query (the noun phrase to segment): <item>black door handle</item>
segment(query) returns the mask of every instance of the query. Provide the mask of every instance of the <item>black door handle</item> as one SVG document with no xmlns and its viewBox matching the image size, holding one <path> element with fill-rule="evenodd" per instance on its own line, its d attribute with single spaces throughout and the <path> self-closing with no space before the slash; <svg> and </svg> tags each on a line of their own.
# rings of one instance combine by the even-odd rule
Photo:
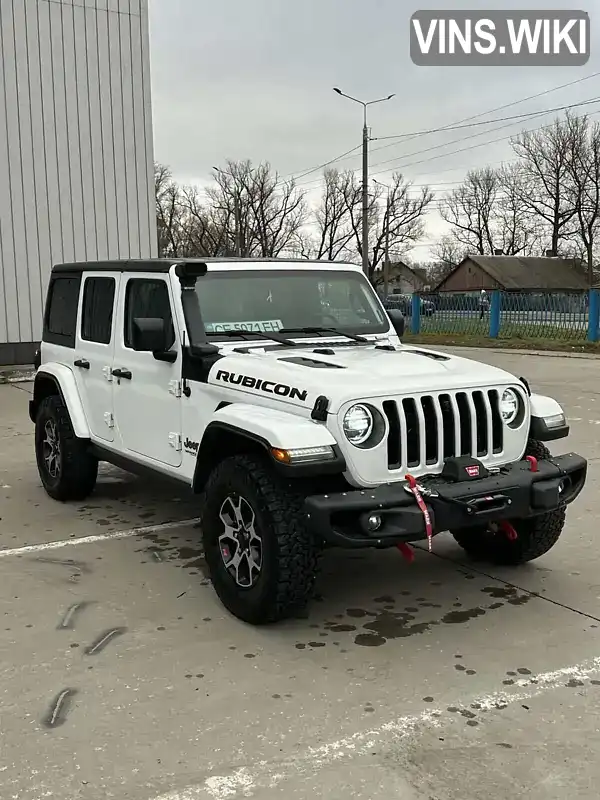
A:
<svg viewBox="0 0 600 800">
<path fill-rule="evenodd" d="M 118 368 L 112 370 L 112 375 L 120 379 L 131 380 L 132 378 L 132 374 L 130 370 Z"/>
<path fill-rule="evenodd" d="M 78 359 L 74 361 L 74 366 L 83 369 L 89 370 L 90 368 L 90 362 L 84 359 Z"/>
</svg>

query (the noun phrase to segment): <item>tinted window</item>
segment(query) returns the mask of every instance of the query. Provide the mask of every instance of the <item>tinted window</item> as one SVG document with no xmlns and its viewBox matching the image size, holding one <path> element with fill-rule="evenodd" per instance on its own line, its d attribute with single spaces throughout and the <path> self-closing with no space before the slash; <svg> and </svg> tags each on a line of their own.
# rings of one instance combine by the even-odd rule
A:
<svg viewBox="0 0 600 800">
<path fill-rule="evenodd" d="M 169 334 L 168 339 L 169 343 L 167 349 L 171 348 L 175 342 L 175 332 L 172 317 L 168 288 L 165 281 L 153 279 L 133 279 L 128 281 L 126 296 L 124 332 L 125 347 L 133 347 L 133 320 L 137 318 L 161 318 L 165 321 Z"/>
<path fill-rule="evenodd" d="M 102 277 L 86 278 L 84 286 L 81 331 L 81 339 L 109 345 L 111 339 L 113 311 L 116 283 L 114 278 Z"/>
<path fill-rule="evenodd" d="M 57 277 L 52 280 L 49 289 L 45 323 L 44 340 L 70 347 L 74 346 L 77 319 L 79 292 L 81 280 L 80 274 L 66 277 Z"/>
</svg>

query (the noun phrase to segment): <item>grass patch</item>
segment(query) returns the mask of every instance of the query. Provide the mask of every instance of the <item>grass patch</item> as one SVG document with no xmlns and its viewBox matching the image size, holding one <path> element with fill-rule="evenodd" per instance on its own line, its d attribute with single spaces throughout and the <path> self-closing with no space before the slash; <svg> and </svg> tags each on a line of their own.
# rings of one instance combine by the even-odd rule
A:
<svg viewBox="0 0 600 800">
<path fill-rule="evenodd" d="M 558 334 L 552 337 L 535 337 L 519 334 L 508 336 L 504 333 L 496 339 L 490 338 L 488 333 L 466 332 L 449 331 L 445 332 L 425 332 L 415 335 L 407 332 L 402 340 L 409 344 L 420 344 L 434 346 L 438 345 L 449 346 L 461 346 L 487 348 L 516 349 L 600 354 L 600 342 L 592 342 L 582 338 L 577 339 L 565 337 L 565 329 L 555 329 Z"/>
</svg>

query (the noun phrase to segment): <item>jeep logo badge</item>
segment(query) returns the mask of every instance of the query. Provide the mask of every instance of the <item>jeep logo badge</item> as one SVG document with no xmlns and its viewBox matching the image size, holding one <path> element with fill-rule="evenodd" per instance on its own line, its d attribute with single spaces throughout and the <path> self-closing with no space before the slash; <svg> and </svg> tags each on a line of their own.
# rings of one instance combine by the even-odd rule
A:
<svg viewBox="0 0 600 800">
<path fill-rule="evenodd" d="M 199 442 L 191 441 L 188 436 L 184 443 L 184 448 L 188 453 L 196 454 L 199 448 Z"/>
</svg>

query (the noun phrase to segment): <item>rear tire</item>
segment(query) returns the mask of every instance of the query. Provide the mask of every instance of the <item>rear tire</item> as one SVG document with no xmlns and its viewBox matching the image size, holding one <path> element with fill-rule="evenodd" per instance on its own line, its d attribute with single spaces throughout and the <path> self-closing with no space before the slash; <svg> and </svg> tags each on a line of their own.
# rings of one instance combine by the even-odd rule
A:
<svg viewBox="0 0 600 800">
<path fill-rule="evenodd" d="M 563 530 L 566 519 L 566 506 L 561 506 L 553 511 L 523 520 L 510 520 L 518 535 L 517 540 L 511 541 L 501 532 L 496 532 L 484 527 L 468 528 L 452 532 L 453 537 L 473 560 L 490 562 L 496 565 L 511 566 L 522 564 L 537 559 L 549 551 L 557 542 Z M 540 460 L 551 458 L 551 454 L 544 444 L 536 440 L 529 440 L 526 453 Z"/>
<path fill-rule="evenodd" d="M 295 615 L 303 609 L 312 596 L 317 574 L 319 547 L 317 540 L 307 529 L 303 508 L 303 496 L 271 471 L 263 459 L 251 456 L 241 455 L 224 460 L 213 472 L 205 489 L 201 526 L 203 533 L 205 557 L 214 588 L 222 603 L 233 615 L 250 624 L 261 625 L 275 622 Z"/>
<path fill-rule="evenodd" d="M 68 411 L 61 397 L 56 394 L 43 399 L 37 411 L 35 433 L 35 447 L 38 470 L 43 487 L 50 497 L 59 501 L 72 501 L 83 500 L 91 494 L 96 484 L 98 468 L 98 460 L 87 451 L 87 442 L 79 439 L 75 436 Z"/>
</svg>

